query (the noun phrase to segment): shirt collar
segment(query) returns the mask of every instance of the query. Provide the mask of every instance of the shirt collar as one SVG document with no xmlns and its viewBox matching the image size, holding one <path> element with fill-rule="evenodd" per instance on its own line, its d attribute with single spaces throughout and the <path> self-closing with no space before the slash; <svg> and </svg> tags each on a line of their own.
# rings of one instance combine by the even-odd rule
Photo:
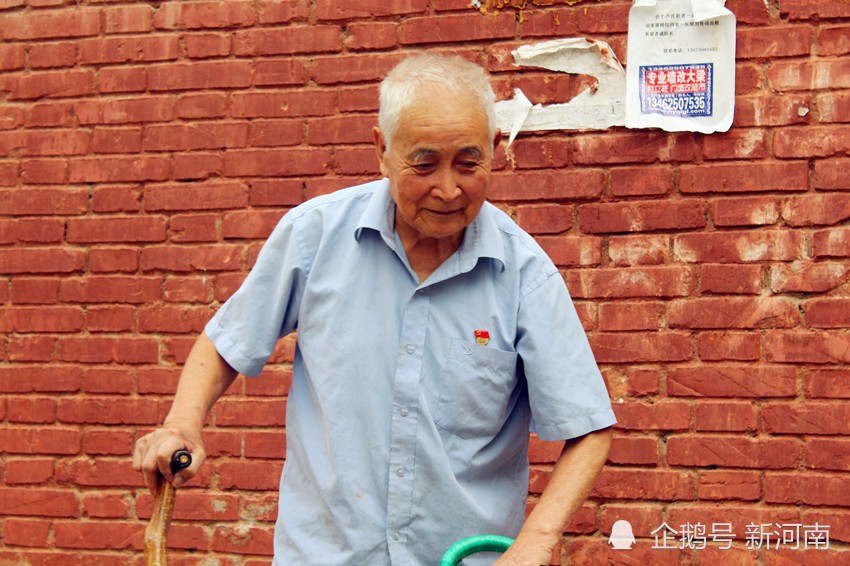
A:
<svg viewBox="0 0 850 566">
<path fill-rule="evenodd" d="M 466 227 L 461 244 L 456 253 L 461 271 L 470 271 L 482 257 L 496 259 L 501 265 L 503 271 L 505 267 L 505 253 L 500 231 L 493 215 L 493 205 L 485 202 L 476 218 Z M 396 250 L 394 228 L 395 204 L 391 196 L 388 179 L 384 178 L 375 182 L 376 187 L 365 210 L 355 228 L 354 236 L 359 241 L 365 228 L 378 232 L 389 247 Z"/>
</svg>

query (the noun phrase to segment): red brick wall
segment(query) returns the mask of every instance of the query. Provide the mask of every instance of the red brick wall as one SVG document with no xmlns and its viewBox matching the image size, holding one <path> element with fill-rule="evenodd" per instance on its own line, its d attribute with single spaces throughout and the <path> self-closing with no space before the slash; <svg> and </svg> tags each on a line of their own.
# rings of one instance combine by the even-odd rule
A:
<svg viewBox="0 0 850 566">
<path fill-rule="evenodd" d="M 0 10 L 0 269 L 0 564 L 141 565 L 141 535 L 153 504 L 129 461 L 134 439 L 162 420 L 188 348 L 208 317 L 238 285 L 272 226 L 284 211 L 309 197 L 376 176 L 378 166 L 370 145 L 378 79 L 406 53 L 431 48 L 460 53 L 489 67 L 501 98 L 518 85 L 536 102 L 562 102 L 588 84 L 580 77 L 511 69 L 509 52 L 518 45 L 558 37 L 583 36 L 607 40 L 624 61 L 629 1 L 520 1 L 483 15 L 465 0 L 314 0 L 191 2 L 1 0 Z M 710 135 L 624 130 L 523 134 L 498 159 L 491 199 L 535 235 L 563 270 L 608 383 L 620 423 L 609 460 L 592 498 L 569 529 L 555 563 L 599 564 L 611 559 L 644 564 L 820 564 L 850 561 L 850 440 L 850 298 L 850 181 L 850 2 L 783 0 L 768 11 L 761 0 L 728 0 L 738 19 L 736 119 L 730 133 Z M 268 565 L 277 486 L 285 447 L 284 420 L 292 340 L 285 340 L 262 379 L 238 381 L 212 412 L 206 440 L 211 457 L 199 478 L 180 491 L 170 541 L 173 564 Z M 730 523 L 737 538 L 729 550 L 709 539 L 705 549 L 653 549 L 653 532 L 664 522 L 671 525 Z M 754 546 L 746 534 L 748 524 L 829 525 L 830 549 Z M 557 447 L 533 444 L 532 502 L 545 484 Z M 617 519 L 629 519 L 639 542 L 631 551 L 612 551 L 606 539 Z"/>
</svg>

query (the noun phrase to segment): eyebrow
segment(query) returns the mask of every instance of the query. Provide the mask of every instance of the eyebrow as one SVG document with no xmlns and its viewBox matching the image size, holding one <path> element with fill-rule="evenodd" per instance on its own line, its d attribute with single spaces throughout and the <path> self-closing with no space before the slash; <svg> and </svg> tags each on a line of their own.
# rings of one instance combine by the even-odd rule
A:
<svg viewBox="0 0 850 566">
<path fill-rule="evenodd" d="M 474 159 L 482 159 L 483 155 L 479 148 L 472 146 L 461 149 L 460 153 L 465 154 L 469 156 Z"/>
<path fill-rule="evenodd" d="M 416 150 L 410 155 L 410 159 L 414 161 L 422 161 L 428 159 L 439 152 L 435 150 L 422 148 Z M 483 155 L 480 149 L 474 146 L 469 146 L 461 149 L 458 153 L 466 155 L 474 159 L 479 160 L 483 158 Z"/>
<path fill-rule="evenodd" d="M 426 160 L 437 153 L 437 151 L 429 149 L 416 149 L 410 156 L 411 161 L 422 161 Z"/>
</svg>

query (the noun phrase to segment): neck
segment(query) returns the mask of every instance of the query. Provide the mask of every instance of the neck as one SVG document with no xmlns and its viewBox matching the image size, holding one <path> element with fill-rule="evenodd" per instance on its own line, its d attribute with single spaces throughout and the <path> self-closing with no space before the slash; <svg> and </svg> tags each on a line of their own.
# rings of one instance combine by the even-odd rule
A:
<svg viewBox="0 0 850 566">
<path fill-rule="evenodd" d="M 447 259 L 459 248 L 464 231 L 446 238 L 434 238 L 424 237 L 409 227 L 403 227 L 403 223 L 396 222 L 396 227 L 410 266 L 419 278 L 420 282 L 424 281 Z"/>
</svg>

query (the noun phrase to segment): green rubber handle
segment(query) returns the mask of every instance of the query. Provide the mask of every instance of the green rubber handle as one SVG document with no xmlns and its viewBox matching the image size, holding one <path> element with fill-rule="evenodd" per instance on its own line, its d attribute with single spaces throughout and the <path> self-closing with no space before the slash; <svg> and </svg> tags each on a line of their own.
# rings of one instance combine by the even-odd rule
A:
<svg viewBox="0 0 850 566">
<path fill-rule="evenodd" d="M 507 537 L 495 535 L 479 535 L 462 540 L 451 546 L 444 555 L 439 566 L 456 566 L 464 558 L 473 554 L 481 552 L 497 552 L 504 553 L 515 540 Z"/>
</svg>

